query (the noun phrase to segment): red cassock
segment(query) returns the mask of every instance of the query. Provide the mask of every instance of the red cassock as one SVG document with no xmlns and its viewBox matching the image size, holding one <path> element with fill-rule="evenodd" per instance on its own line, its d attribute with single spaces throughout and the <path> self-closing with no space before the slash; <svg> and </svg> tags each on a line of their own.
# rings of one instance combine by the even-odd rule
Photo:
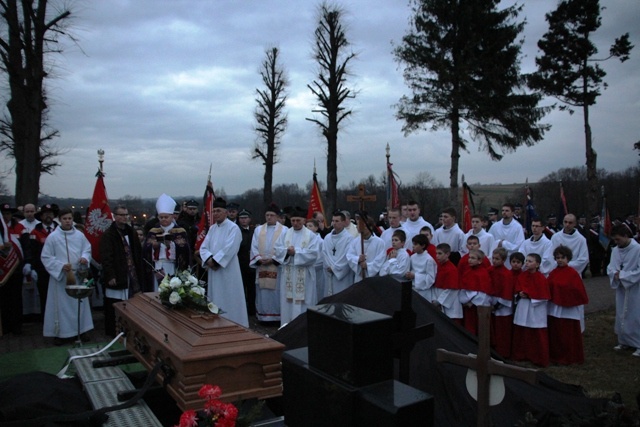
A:
<svg viewBox="0 0 640 427">
<path fill-rule="evenodd" d="M 508 315 L 497 315 L 493 313 L 491 319 L 491 344 L 498 353 L 505 358 L 509 358 L 511 354 L 513 323 L 513 306 L 511 306 L 511 314 Z M 514 276 L 510 270 L 503 266 L 489 268 L 489 272 L 492 282 L 493 296 L 508 301 L 512 301 L 514 293 Z M 500 311 L 505 311 L 506 307 L 497 312 L 501 314 Z"/>
<path fill-rule="evenodd" d="M 571 364 L 582 364 L 584 360 L 583 336 L 579 319 L 560 317 L 549 315 L 548 320 L 549 349 L 551 362 L 564 365 Z M 551 295 L 550 301 L 561 307 L 576 307 L 588 303 L 588 297 L 581 277 L 573 267 L 558 267 L 551 272 L 548 279 Z"/>
<path fill-rule="evenodd" d="M 437 269 L 436 278 L 434 284 L 435 287 L 441 289 L 448 289 L 455 290 L 459 289 L 459 282 L 458 269 L 451 261 L 447 260 L 446 262 L 442 263 L 437 263 Z M 462 319 L 457 319 L 450 319 L 461 326 L 462 324 Z"/>
<path fill-rule="evenodd" d="M 482 292 L 488 295 L 492 294 L 491 280 L 487 268 L 483 265 L 470 267 L 465 268 L 463 275 L 460 276 L 460 289 L 463 290 Z M 477 335 L 478 327 L 478 318 L 477 307 L 475 304 L 468 307 L 463 304 L 463 326 L 470 332 L 475 335 Z"/>
<path fill-rule="evenodd" d="M 531 326 L 522 326 L 514 324 L 513 329 L 512 349 L 511 358 L 514 360 L 528 360 L 537 365 L 544 367 L 549 366 L 549 340 L 547 327 Z M 528 295 L 528 299 L 535 300 L 550 300 L 550 292 L 547 280 L 542 273 L 538 272 L 532 273 L 528 272 L 524 272 L 518 276 L 515 287 L 515 293 L 523 292 Z M 544 309 L 546 312 L 546 303 Z"/>
</svg>

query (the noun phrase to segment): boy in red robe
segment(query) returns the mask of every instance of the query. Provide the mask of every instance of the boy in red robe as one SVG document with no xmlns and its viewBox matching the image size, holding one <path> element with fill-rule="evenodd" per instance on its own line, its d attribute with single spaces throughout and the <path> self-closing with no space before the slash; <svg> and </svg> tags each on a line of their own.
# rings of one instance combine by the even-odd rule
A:
<svg viewBox="0 0 640 427">
<path fill-rule="evenodd" d="M 551 271 L 547 280 L 550 288 L 551 298 L 547 306 L 550 362 L 564 365 L 573 364 L 582 364 L 584 360 L 583 338 L 581 327 L 581 322 L 583 315 L 580 306 L 588 303 L 588 297 L 580 274 L 573 268 L 568 265 L 572 258 L 572 250 L 561 244 L 552 252 L 558 267 Z"/>
<path fill-rule="evenodd" d="M 517 304 L 514 316 L 512 351 L 511 355 L 513 360 L 528 360 L 539 366 L 545 367 L 549 365 L 549 344 L 547 326 L 547 302 L 550 298 L 549 286 L 544 275 L 538 271 L 541 261 L 540 255 L 533 253 L 528 255 L 525 260 L 526 271 L 518 276 L 515 288 Z"/>
<path fill-rule="evenodd" d="M 463 274 L 460 278 L 460 301 L 463 306 L 463 326 L 472 334 L 477 335 L 478 321 L 477 306 L 492 306 L 492 295 L 491 280 L 487 268 L 483 266 L 484 254 L 482 251 L 474 249 L 469 252 L 468 263 L 469 267 L 465 269 Z"/>
<path fill-rule="evenodd" d="M 498 248 L 493 251 L 492 258 L 492 267 L 488 270 L 491 277 L 494 301 L 494 311 L 492 314 L 491 344 L 500 355 L 508 359 L 511 354 L 513 315 L 514 277 L 510 270 L 505 267 L 508 253 L 505 248 Z"/>
<path fill-rule="evenodd" d="M 468 251 L 460 260 L 457 265 L 459 277 L 463 277 L 464 273 L 469 267 L 469 253 L 473 250 L 484 250 L 480 248 L 480 242 L 477 236 L 472 235 L 467 238 L 466 247 Z M 483 259 L 482 264 L 485 268 L 489 268 L 491 265 L 490 261 L 486 255 Z M 487 248 L 488 251 L 491 248 Z"/>
<path fill-rule="evenodd" d="M 451 249 L 449 244 L 444 243 L 437 245 L 436 255 L 437 271 L 434 286 L 436 300 L 432 303 L 441 309 L 443 313 L 455 322 L 461 325 L 463 316 L 462 306 L 459 300 L 459 282 L 458 271 L 455 265 L 449 259 Z"/>
</svg>

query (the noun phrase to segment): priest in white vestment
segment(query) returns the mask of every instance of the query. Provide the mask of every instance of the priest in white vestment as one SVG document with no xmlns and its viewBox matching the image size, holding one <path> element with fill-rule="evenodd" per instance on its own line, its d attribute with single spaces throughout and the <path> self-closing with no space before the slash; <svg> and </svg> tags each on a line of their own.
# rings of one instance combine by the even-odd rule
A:
<svg viewBox="0 0 640 427">
<path fill-rule="evenodd" d="M 432 237 L 434 233 L 434 227 L 420 216 L 420 209 L 416 201 L 409 201 L 407 204 L 407 220 L 401 225 L 406 235 L 405 248 L 410 250 L 412 247 L 412 237 L 420 233 L 421 229 L 426 226 L 431 229 Z"/>
<path fill-rule="evenodd" d="M 616 291 L 616 309 L 615 332 L 618 338 L 618 344 L 613 349 L 618 350 L 634 349 L 633 356 L 640 357 L 640 245 L 631 237 L 628 229 L 623 225 L 613 227 L 612 238 L 616 244 L 612 251 L 610 262 L 607 269 L 611 287 Z"/>
<path fill-rule="evenodd" d="M 70 338 L 93 329 L 93 324 L 91 310 L 88 298 L 82 299 L 80 305 L 80 328 L 78 332 L 78 300 L 68 295 L 64 288 L 68 284 L 67 276 L 70 271 L 75 277 L 77 271 L 80 266 L 88 267 L 91 257 L 91 245 L 82 232 L 74 228 L 72 211 L 68 209 L 62 209 L 59 214 L 60 225 L 48 236 L 42 249 L 41 258 L 43 264 L 50 276 L 44 317 L 43 336 L 48 337 L 54 337 L 58 339 Z M 80 279 L 76 277 L 74 284 L 80 285 Z"/>
<path fill-rule="evenodd" d="M 346 222 L 344 213 L 340 211 L 336 211 L 333 215 L 332 220 L 333 231 L 324 237 L 323 250 L 323 264 L 324 276 L 325 296 L 330 296 L 339 293 L 351 286 L 354 282 L 354 275 L 353 271 L 350 267 L 347 258 L 347 252 L 350 244 L 354 238 L 345 228 Z"/>
<path fill-rule="evenodd" d="M 525 239 L 524 236 L 524 232 L 521 224 L 513 218 L 514 212 L 514 206 L 508 203 L 504 203 L 501 209 L 502 218 L 503 219 L 493 224 L 489 230 L 489 233 L 492 234 L 495 240 L 495 245 L 492 249 L 486 248 L 481 249 L 487 254 L 491 254 L 496 247 L 504 247 L 507 251 L 507 259 L 510 259 L 511 254 L 517 251 Z M 510 268 L 510 263 L 505 263 L 505 267 Z"/>
<path fill-rule="evenodd" d="M 495 246 L 495 240 L 492 234 L 488 233 L 483 227 L 482 222 L 482 215 L 474 214 L 471 218 L 471 224 L 472 228 L 465 234 L 464 242 L 465 240 L 465 248 L 462 253 L 468 253 L 468 249 L 466 247 L 467 239 L 472 235 L 477 237 L 480 245 L 479 248 L 481 250 L 487 255 L 485 256 L 491 257 L 491 255 Z"/>
<path fill-rule="evenodd" d="M 356 215 L 357 224 L 360 234 L 354 239 L 350 243 L 347 253 L 347 258 L 350 268 L 355 273 L 354 282 L 358 282 L 366 278 L 378 276 L 380 270 L 386 258 L 386 248 L 383 240 L 372 233 L 373 227 L 375 227 L 373 220 L 365 215 Z"/>
<path fill-rule="evenodd" d="M 518 251 L 522 253 L 525 257 L 532 253 L 538 254 L 542 260 L 539 271 L 547 277 L 552 270 L 557 266 L 552 251 L 548 251 L 552 244 L 550 240 L 544 235 L 545 226 L 540 219 L 533 219 L 531 222 L 532 236 L 529 238 L 523 241 Z"/>
<path fill-rule="evenodd" d="M 227 218 L 226 200 L 217 197 L 213 204 L 212 217 L 215 222 L 209 229 L 199 251 L 203 267 L 208 267 L 208 294 L 209 300 L 221 308 L 223 317 L 248 329 L 249 325 L 244 290 L 239 261 L 237 256 L 242 239 L 241 231 L 238 226 Z"/>
<path fill-rule="evenodd" d="M 563 224 L 563 229 L 552 236 L 550 240 L 551 244 L 548 250 L 551 255 L 546 256 L 553 257 L 552 253 L 555 248 L 561 245 L 567 246 L 571 249 L 573 256 L 568 265 L 572 267 L 581 275 L 589 263 L 589 254 L 586 239 L 576 230 L 577 222 L 576 216 L 572 214 L 568 214 L 564 217 Z"/>
<path fill-rule="evenodd" d="M 274 259 L 282 265 L 280 277 L 281 325 L 287 324 L 298 316 L 306 311 L 307 307 L 315 305 L 317 301 L 315 282 L 316 275 L 315 268 L 315 263 L 319 255 L 320 244 L 315 234 L 305 226 L 306 211 L 296 207 L 290 215 L 292 227 L 285 232 L 281 234 L 276 244 Z"/>
<path fill-rule="evenodd" d="M 256 318 L 262 322 L 280 322 L 280 299 L 279 276 L 282 270 L 278 262 L 274 260 L 275 252 L 275 244 L 282 233 L 286 232 L 287 228 L 278 221 L 278 214 L 279 210 L 275 204 L 271 204 L 265 211 L 265 218 L 266 222 L 255 229 L 252 240 L 249 266 L 256 270 L 255 282 L 256 290 Z"/>
</svg>

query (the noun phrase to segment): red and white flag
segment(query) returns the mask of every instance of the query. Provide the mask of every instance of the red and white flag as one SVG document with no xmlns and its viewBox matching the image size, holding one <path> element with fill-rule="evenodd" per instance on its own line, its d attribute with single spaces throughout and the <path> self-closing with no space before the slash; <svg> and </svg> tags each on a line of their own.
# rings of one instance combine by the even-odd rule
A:
<svg viewBox="0 0 640 427">
<path fill-rule="evenodd" d="M 215 195 L 212 183 L 209 176 L 203 198 L 203 211 L 198 227 L 198 232 L 195 244 L 195 251 L 198 252 L 202 244 L 213 221 L 212 216 L 213 203 L 215 199 Z"/>
<path fill-rule="evenodd" d="M 310 199 L 309 204 L 307 215 L 307 219 L 312 219 L 314 212 L 321 212 L 324 218 L 325 217 L 324 210 L 319 187 L 317 180 L 317 176 L 314 166 L 313 181 L 313 185 L 311 191 Z M 327 225 L 325 219 L 325 226 Z"/>
<path fill-rule="evenodd" d="M 84 234 L 91 244 L 92 250 L 92 258 L 96 263 L 100 263 L 101 259 L 99 249 L 99 243 L 103 234 L 111 225 L 113 221 L 113 216 L 108 203 L 108 199 L 104 181 L 104 175 L 100 169 L 96 175 L 97 179 L 91 203 L 87 210 L 85 222 L 85 229 Z"/>
</svg>

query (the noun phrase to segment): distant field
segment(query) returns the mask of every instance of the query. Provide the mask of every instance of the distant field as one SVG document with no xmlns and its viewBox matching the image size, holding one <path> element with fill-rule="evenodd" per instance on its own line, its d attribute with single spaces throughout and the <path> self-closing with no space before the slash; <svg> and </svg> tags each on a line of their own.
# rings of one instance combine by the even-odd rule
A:
<svg viewBox="0 0 640 427">
<path fill-rule="evenodd" d="M 502 203 L 509 201 L 523 203 L 524 205 L 524 194 L 525 183 L 513 184 L 477 185 L 469 184 L 472 191 L 477 195 L 473 197 L 476 207 L 476 211 L 481 214 L 486 214 L 486 213 L 490 207 L 500 208 Z M 519 200 L 514 200 L 514 195 L 517 190 L 521 193 Z"/>
</svg>

